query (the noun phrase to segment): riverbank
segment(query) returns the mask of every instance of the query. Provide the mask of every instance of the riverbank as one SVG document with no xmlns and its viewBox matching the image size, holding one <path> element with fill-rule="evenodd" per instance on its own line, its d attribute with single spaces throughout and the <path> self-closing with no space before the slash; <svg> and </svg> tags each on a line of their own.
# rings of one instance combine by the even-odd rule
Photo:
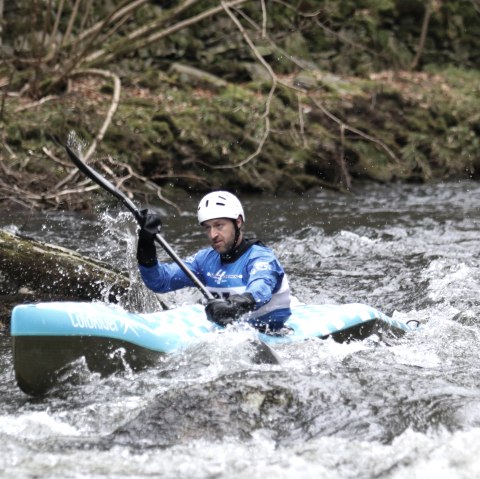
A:
<svg viewBox="0 0 480 479">
<path fill-rule="evenodd" d="M 69 163 L 62 146 L 72 130 L 78 143 L 84 143 L 87 160 L 127 192 L 146 202 L 158 200 L 173 201 L 181 195 L 221 188 L 242 192 L 303 192 L 315 187 L 353 191 L 357 180 L 422 182 L 459 178 L 480 179 L 479 139 L 480 121 L 476 106 L 479 93 L 480 68 L 476 49 L 480 36 L 479 9 L 471 2 L 368 2 L 364 5 L 350 0 L 301 2 L 294 7 L 284 2 L 259 2 L 236 0 L 230 3 L 173 1 L 161 6 L 141 1 L 124 6 L 96 4 L 90 18 L 83 17 L 68 0 L 66 10 L 44 9 L 23 0 L 14 8 L 5 6 L 3 45 L 7 61 L 0 68 L 1 103 L 0 108 L 0 201 L 20 203 L 30 208 L 82 210 L 91 208 L 90 187 Z M 29 14 L 38 19 L 34 26 L 24 23 Z M 56 15 L 59 23 L 52 29 L 51 20 Z"/>
<path fill-rule="evenodd" d="M 139 176 L 146 177 L 160 187 L 166 198 L 174 198 L 181 191 L 204 191 L 216 188 L 255 192 L 305 191 L 315 186 L 345 189 L 353 188 L 357 178 L 386 182 L 399 180 L 421 182 L 443 179 L 480 177 L 480 120 L 475 101 L 479 94 L 480 72 L 449 68 L 428 73 L 387 72 L 372 74 L 368 79 L 331 75 L 317 71 L 284 77 L 269 103 L 269 82 L 250 82 L 243 84 L 218 83 L 213 77 L 203 77 L 197 70 L 189 74 L 158 74 L 156 82 L 141 75 L 125 79 L 118 108 L 95 156 L 105 172 L 108 166 L 124 179 L 124 188 L 140 188 L 148 197 L 148 187 Z M 36 103 L 22 97 L 10 96 L 6 99 L 2 191 L 3 199 L 28 203 L 28 190 L 33 200 L 51 206 L 81 208 L 89 201 L 83 196 L 72 197 L 64 190 L 69 187 L 68 177 L 72 168 L 61 148 L 50 140 L 54 136 L 64 141 L 72 129 L 87 143 L 92 141 L 103 120 L 111 100 L 110 82 L 87 75 L 73 82 L 68 93 Z M 264 115 L 267 103 L 269 107 L 268 124 Z M 301 85 L 303 93 L 294 90 Z"/>
</svg>

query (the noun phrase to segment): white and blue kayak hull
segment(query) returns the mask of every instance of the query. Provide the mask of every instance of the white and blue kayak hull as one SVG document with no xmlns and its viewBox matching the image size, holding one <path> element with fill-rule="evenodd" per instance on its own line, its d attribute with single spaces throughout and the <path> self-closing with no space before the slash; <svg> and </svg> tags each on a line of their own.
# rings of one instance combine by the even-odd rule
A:
<svg viewBox="0 0 480 479">
<path fill-rule="evenodd" d="M 130 313 L 118 307 L 101 303 L 54 302 L 15 306 L 12 313 L 11 327 L 14 355 L 14 365 L 17 382 L 22 390 L 31 395 L 43 394 L 55 385 L 56 379 L 63 369 L 79 358 L 84 357 L 90 370 L 106 375 L 128 367 L 134 370 L 139 370 L 154 364 L 160 355 L 184 349 L 207 334 L 212 334 L 221 328 L 208 321 L 202 305 L 191 305 L 149 314 Z M 406 324 L 390 318 L 374 308 L 363 304 L 354 303 L 342 305 L 298 305 L 292 308 L 292 315 L 287 322 L 286 334 L 271 334 L 257 333 L 260 340 L 270 346 L 313 338 L 326 338 L 330 336 L 339 341 L 365 338 L 374 333 L 380 334 L 389 333 L 399 335 L 412 329 Z"/>
</svg>

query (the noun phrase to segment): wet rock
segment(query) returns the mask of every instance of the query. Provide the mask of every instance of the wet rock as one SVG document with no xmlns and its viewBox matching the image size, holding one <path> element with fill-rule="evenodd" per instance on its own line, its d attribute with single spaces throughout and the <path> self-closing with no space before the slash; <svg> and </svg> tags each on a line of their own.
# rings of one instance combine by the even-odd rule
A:
<svg viewBox="0 0 480 479">
<path fill-rule="evenodd" d="M 82 256 L 75 252 L 67 249 L 18 236 L 9 232 L 0 230 L 0 323 L 5 328 L 9 326 L 11 309 L 17 304 L 38 301 L 77 300 L 91 301 L 95 299 L 117 302 L 120 296 L 126 293 L 130 285 L 129 279 L 121 273 L 114 271 L 107 265 Z"/>
<path fill-rule="evenodd" d="M 273 373 L 258 373 L 252 372 L 244 373 L 240 372 L 219 378 L 210 382 L 172 389 L 163 394 L 157 396 L 153 403 L 142 411 L 137 417 L 115 431 L 112 436 L 115 443 L 128 444 L 137 447 L 165 447 L 207 437 L 211 440 L 219 440 L 227 436 L 249 439 L 256 430 L 274 427 L 276 436 L 281 436 L 291 427 L 292 419 L 288 412 L 296 401 L 295 393 L 288 385 L 272 384 L 264 380 Z"/>
</svg>

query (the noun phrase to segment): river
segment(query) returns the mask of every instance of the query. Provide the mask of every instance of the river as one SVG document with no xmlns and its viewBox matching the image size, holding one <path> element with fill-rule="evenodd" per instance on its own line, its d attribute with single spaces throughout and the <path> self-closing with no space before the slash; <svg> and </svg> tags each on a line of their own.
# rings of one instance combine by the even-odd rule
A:
<svg viewBox="0 0 480 479">
<path fill-rule="evenodd" d="M 345 345 L 322 339 L 276 347 L 281 365 L 253 365 L 232 353 L 231 342 L 215 338 L 163 359 L 156 367 L 137 374 L 127 372 L 106 379 L 90 373 L 81 362 L 72 368 L 71 380 L 43 398 L 32 399 L 19 390 L 14 379 L 10 338 L 1 338 L 0 477 L 5 478 L 265 478 L 467 478 L 480 477 L 480 327 L 480 183 L 464 181 L 423 185 L 360 185 L 353 195 L 317 190 L 303 196 L 244 198 L 248 232 L 257 235 L 276 250 L 288 273 L 294 294 L 305 303 L 364 302 L 400 320 L 418 319 L 422 328 L 387 343 L 375 337 Z M 113 211 L 87 217 L 75 214 L 2 212 L 0 225 L 50 242 L 60 244 L 128 269 L 135 276 L 133 224 L 126 215 Z M 165 209 L 164 236 L 182 257 L 206 242 L 193 214 L 198 197 L 182 205 L 187 212 L 179 215 Z M 187 290 L 166 296 L 172 305 L 201 299 L 197 291 Z M 145 309 L 155 307 L 153 297 L 138 283 L 138 296 Z"/>
</svg>

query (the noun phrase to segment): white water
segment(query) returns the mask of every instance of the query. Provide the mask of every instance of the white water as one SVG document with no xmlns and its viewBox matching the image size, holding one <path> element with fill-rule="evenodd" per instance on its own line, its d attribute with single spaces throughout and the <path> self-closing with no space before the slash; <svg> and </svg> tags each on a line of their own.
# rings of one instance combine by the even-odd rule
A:
<svg viewBox="0 0 480 479">
<path fill-rule="evenodd" d="M 480 184 L 462 182 L 424 186 L 366 186 L 354 196 L 319 191 L 304 198 L 272 199 L 246 198 L 248 225 L 277 251 L 289 274 L 294 293 L 303 301 L 316 303 L 360 301 L 401 319 L 418 319 L 423 328 L 387 345 L 374 337 L 348 345 L 320 340 L 278 347 L 281 366 L 256 366 L 229 354 L 233 338 L 200 344 L 183 353 L 166 358 L 158 367 L 139 374 L 125 374 L 104 379 L 89 373 L 81 363 L 71 371 L 78 383 L 61 387 L 45 399 L 30 399 L 15 386 L 8 338 L 2 338 L 0 360 L 0 439 L 4 449 L 0 459 L 1 477 L 116 478 L 164 477 L 169 478 L 294 478 L 480 478 L 480 460 L 477 452 L 480 439 L 480 351 L 478 347 L 480 302 Z M 5 216 L 2 223 L 120 264 L 132 264 L 132 251 L 124 222 L 83 220 L 75 216 L 52 215 L 21 223 Z M 183 256 L 205 241 L 196 230 L 193 214 L 165 218 L 165 236 Z M 200 298 L 194 290 L 169 295 L 171 302 L 187 302 Z"/>
</svg>

